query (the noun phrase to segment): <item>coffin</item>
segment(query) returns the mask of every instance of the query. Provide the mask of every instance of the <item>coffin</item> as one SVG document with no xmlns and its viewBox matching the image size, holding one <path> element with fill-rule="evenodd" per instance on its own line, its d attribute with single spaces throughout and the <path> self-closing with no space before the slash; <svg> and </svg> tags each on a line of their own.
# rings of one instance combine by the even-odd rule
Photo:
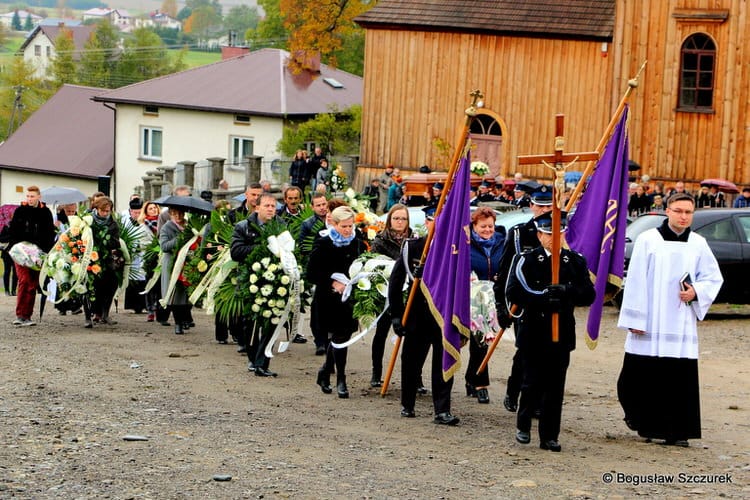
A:
<svg viewBox="0 0 750 500">
<path fill-rule="evenodd" d="M 404 176 L 404 194 L 408 196 L 422 196 L 425 191 L 430 191 L 434 183 L 438 182 L 445 183 L 447 176 L 447 172 L 432 172 L 434 173 L 424 174 L 418 173 Z M 485 180 L 494 184 L 495 180 L 492 175 L 480 176 L 471 173 L 471 186 L 478 186 Z"/>
</svg>

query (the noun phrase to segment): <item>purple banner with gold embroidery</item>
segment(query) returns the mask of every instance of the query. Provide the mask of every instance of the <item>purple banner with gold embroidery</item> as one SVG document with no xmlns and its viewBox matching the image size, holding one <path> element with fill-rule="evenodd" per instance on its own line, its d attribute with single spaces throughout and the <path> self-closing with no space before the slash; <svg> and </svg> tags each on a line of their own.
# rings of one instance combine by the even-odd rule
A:
<svg viewBox="0 0 750 500">
<path fill-rule="evenodd" d="M 469 337 L 470 311 L 470 207 L 469 203 L 470 185 L 470 159 L 468 154 L 460 162 L 451 188 L 441 212 L 436 217 L 433 237 L 425 263 L 421 286 L 431 310 L 443 333 L 443 377 L 447 380 L 460 368 L 461 362 L 460 348 Z"/>
<path fill-rule="evenodd" d="M 624 265 L 625 233 L 627 222 L 629 145 L 627 131 L 628 106 L 626 107 L 620 120 L 616 127 L 591 179 L 568 225 L 566 240 L 570 248 L 584 255 L 595 287 L 596 297 L 590 308 L 586 331 L 586 342 L 591 349 L 595 348 L 598 339 L 604 300 L 606 296 L 616 292 L 622 285 Z"/>
</svg>

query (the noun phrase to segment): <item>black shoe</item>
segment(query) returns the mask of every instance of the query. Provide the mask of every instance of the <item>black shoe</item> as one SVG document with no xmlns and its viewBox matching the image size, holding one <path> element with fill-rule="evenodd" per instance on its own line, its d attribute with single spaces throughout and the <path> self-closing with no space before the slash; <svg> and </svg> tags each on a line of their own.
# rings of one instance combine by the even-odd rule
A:
<svg viewBox="0 0 750 500">
<path fill-rule="evenodd" d="M 415 418 L 415 413 L 413 409 L 409 409 L 404 407 L 403 406 L 400 413 L 401 417 L 408 418 Z"/>
<path fill-rule="evenodd" d="M 194 328 L 196 325 L 197 324 L 193 321 L 191 321 L 187 323 L 188 327 L 190 328 Z"/>
<path fill-rule="evenodd" d="M 84 323 L 84 328 L 90 329 L 93 328 L 93 323 L 91 319 L 86 319 Z"/>
<path fill-rule="evenodd" d="M 324 346 L 317 346 L 315 351 L 315 355 L 317 356 L 321 356 L 326 354 L 326 347 Z"/>
<path fill-rule="evenodd" d="M 477 399 L 478 403 L 483 404 L 489 404 L 490 400 L 488 390 L 487 388 L 482 388 L 477 390 Z"/>
<path fill-rule="evenodd" d="M 175 324 L 175 329 L 174 333 L 178 335 L 181 335 L 185 333 L 183 329 L 182 325 L 177 324 L 176 326 Z"/>
<path fill-rule="evenodd" d="M 665 440 L 664 445 L 681 447 L 688 448 L 689 446 L 688 440 Z"/>
<path fill-rule="evenodd" d="M 370 386 L 373 388 L 378 388 L 382 387 L 383 381 L 378 378 L 373 377 L 370 382 Z"/>
<path fill-rule="evenodd" d="M 332 387 L 331 387 L 329 374 L 327 374 L 323 368 L 318 371 L 317 379 L 316 383 L 319 385 L 323 393 L 328 394 L 332 394 Z"/>
<path fill-rule="evenodd" d="M 448 412 L 438 413 L 434 418 L 434 424 L 453 426 L 457 425 L 460 421 L 460 419 Z"/>
<path fill-rule="evenodd" d="M 255 370 L 255 375 L 261 377 L 277 377 L 277 373 L 264 368 L 256 367 Z"/>
<path fill-rule="evenodd" d="M 239 345 L 237 349 L 237 352 L 240 353 L 246 353 L 247 351 L 247 347 L 244 345 Z"/>
<path fill-rule="evenodd" d="M 516 437 L 516 441 L 522 444 L 526 444 L 530 443 L 530 433 L 526 431 L 517 430 Z"/>
<path fill-rule="evenodd" d="M 296 334 L 292 341 L 293 343 L 302 344 L 306 343 L 308 342 L 307 338 L 306 338 L 299 334 Z"/>
<path fill-rule="evenodd" d="M 468 384 L 465 384 L 466 391 L 466 395 L 469 397 L 476 397 L 477 395 L 477 391 L 475 387 L 471 384 L 466 383 Z"/>
<path fill-rule="evenodd" d="M 338 397 L 344 399 L 349 398 L 349 392 L 346 383 L 347 382 L 341 381 L 337 383 L 337 391 Z"/>
<path fill-rule="evenodd" d="M 517 410 L 517 403 L 513 402 L 513 401 L 510 396 L 506 394 L 505 398 L 504 399 L 503 404 L 506 410 L 514 414 Z"/>
<path fill-rule="evenodd" d="M 254 372 L 255 370 L 255 369 L 254 365 L 252 361 L 249 361 L 247 367 L 248 371 L 250 372 Z"/>
<path fill-rule="evenodd" d="M 548 450 L 554 452 L 560 452 L 561 450 L 561 445 L 555 440 L 547 440 L 545 441 L 541 441 L 540 444 L 540 448 L 544 450 Z"/>
<path fill-rule="evenodd" d="M 182 328 L 186 331 L 190 329 L 192 324 L 194 327 L 194 323 L 191 323 L 185 322 L 181 324 Z"/>
<path fill-rule="evenodd" d="M 159 321 L 159 324 L 163 326 L 170 326 L 170 325 L 169 321 Z"/>
<path fill-rule="evenodd" d="M 425 395 L 429 393 L 429 391 L 426 387 L 422 386 L 421 386 L 417 388 L 417 394 L 421 395 Z"/>
</svg>

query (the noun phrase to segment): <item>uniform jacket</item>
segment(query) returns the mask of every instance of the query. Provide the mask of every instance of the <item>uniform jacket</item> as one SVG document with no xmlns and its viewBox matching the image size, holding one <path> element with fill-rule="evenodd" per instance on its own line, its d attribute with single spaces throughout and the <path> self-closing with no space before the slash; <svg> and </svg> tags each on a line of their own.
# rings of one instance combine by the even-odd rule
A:
<svg viewBox="0 0 750 500">
<path fill-rule="evenodd" d="M 545 289 L 551 283 L 551 258 L 541 246 L 515 257 L 512 263 L 506 291 L 508 299 L 522 308 L 523 312 L 517 323 L 517 331 L 516 346 L 520 349 L 542 349 L 554 347 L 551 338 L 551 313 L 549 296 Z M 559 283 L 568 285 L 569 289 L 562 302 L 562 306 L 559 312 L 559 346 L 570 351 L 575 350 L 575 327 L 574 306 L 588 306 L 593 302 L 595 293 L 590 278 L 585 258 L 580 254 L 563 248 L 560 258 L 560 270 Z"/>
<path fill-rule="evenodd" d="M 519 254 L 532 250 L 540 245 L 537 235 L 537 230 L 534 221 L 530 221 L 513 226 L 508 233 L 502 252 L 499 267 L 499 278 L 495 283 L 495 293 L 498 309 L 498 316 L 508 316 L 508 311 L 506 306 L 505 291 L 509 271 L 514 257 Z"/>
</svg>

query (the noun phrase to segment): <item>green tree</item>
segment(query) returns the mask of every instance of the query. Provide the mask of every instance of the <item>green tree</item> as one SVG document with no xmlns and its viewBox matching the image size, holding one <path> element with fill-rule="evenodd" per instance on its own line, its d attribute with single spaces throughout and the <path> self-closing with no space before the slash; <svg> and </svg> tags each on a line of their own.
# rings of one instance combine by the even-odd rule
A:
<svg viewBox="0 0 750 500">
<path fill-rule="evenodd" d="M 114 76 L 117 86 L 130 84 L 168 74 L 174 71 L 175 67 L 162 40 L 153 32 L 146 28 L 139 28 L 133 31 L 132 36 L 125 41 L 123 50 Z"/>
<path fill-rule="evenodd" d="M 11 25 L 12 29 L 16 31 L 21 31 L 22 29 L 22 25 L 20 20 L 20 16 L 18 12 L 18 10 L 15 10 L 12 18 Z"/>
<path fill-rule="evenodd" d="M 0 23 L 0 49 L 4 47 L 8 40 L 8 33 L 7 29 L 4 25 Z"/>
<path fill-rule="evenodd" d="M 79 66 L 79 80 L 81 84 L 98 87 L 112 88 L 112 75 L 117 64 L 118 50 L 118 32 L 109 21 L 100 21 L 90 39 L 86 42 Z"/>
<path fill-rule="evenodd" d="M 192 9 L 186 6 L 179 10 L 177 14 L 176 19 L 180 21 L 184 21 L 189 18 L 192 13 Z"/>
<path fill-rule="evenodd" d="M 262 7 L 265 13 L 265 17 L 260 21 L 255 29 L 248 29 L 245 35 L 245 40 L 249 41 L 253 50 L 268 47 L 286 49 L 289 36 L 287 29 L 284 26 L 283 18 L 280 11 L 280 0 L 258 0 L 258 4 Z"/>
<path fill-rule="evenodd" d="M 217 15 L 215 9 L 210 5 L 203 5 L 194 9 L 190 17 L 185 22 L 182 29 L 187 33 L 195 35 L 201 40 L 205 40 L 209 38 L 209 33 L 221 25 L 221 17 Z"/>
<path fill-rule="evenodd" d="M 314 118 L 305 122 L 284 126 L 282 138 L 276 147 L 285 155 L 292 158 L 296 150 L 303 148 L 304 142 L 313 142 L 323 145 L 331 155 L 348 154 L 355 154 L 359 152 L 362 110 L 360 105 L 355 105 L 340 112 L 336 107 L 330 107 L 329 112 L 319 114 Z"/>
<path fill-rule="evenodd" d="M 342 37 L 342 45 L 341 49 L 334 51 L 333 53 L 339 69 L 357 75 L 362 76 L 364 71 L 364 58 L 365 36 L 364 29 L 359 28 L 353 30 Z"/>
<path fill-rule="evenodd" d="M 235 31 L 240 36 L 244 36 L 247 30 L 255 28 L 258 24 L 259 17 L 256 7 L 250 7 L 246 5 L 236 5 L 231 7 L 228 13 L 224 18 L 223 23 L 226 31 Z"/>
<path fill-rule="evenodd" d="M 4 140 L 8 137 L 9 122 L 14 110 L 16 89 L 21 89 L 20 93 L 21 97 L 20 102 L 21 108 L 16 110 L 14 118 L 13 129 L 43 104 L 51 95 L 51 89 L 43 82 L 34 76 L 35 71 L 32 65 L 24 61 L 23 57 L 14 57 L 4 72 L 0 73 L 0 140 Z"/>
<path fill-rule="evenodd" d="M 76 83 L 76 64 L 73 58 L 75 47 L 72 30 L 67 29 L 61 29 L 54 42 L 55 50 L 55 55 L 52 60 L 51 68 L 51 75 L 56 89 L 67 83 Z"/>
<path fill-rule="evenodd" d="M 177 14 L 177 5 L 176 0 L 163 0 L 160 10 L 160 12 L 167 14 L 169 17 L 176 18 Z"/>
<path fill-rule="evenodd" d="M 27 15 L 23 28 L 26 31 L 30 31 L 34 28 L 32 18 L 30 13 L 27 13 Z"/>
</svg>

